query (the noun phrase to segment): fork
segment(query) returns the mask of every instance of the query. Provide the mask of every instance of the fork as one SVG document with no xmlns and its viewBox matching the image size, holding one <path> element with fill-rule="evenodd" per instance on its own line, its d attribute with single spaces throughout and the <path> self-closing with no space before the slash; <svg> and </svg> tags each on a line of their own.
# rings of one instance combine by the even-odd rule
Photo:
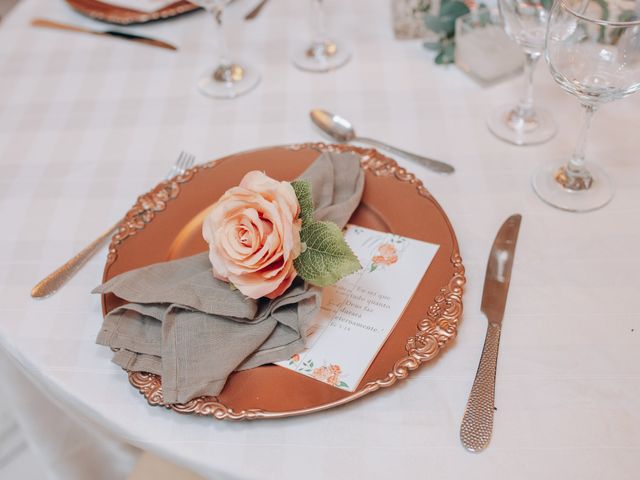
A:
<svg viewBox="0 0 640 480">
<path fill-rule="evenodd" d="M 119 221 L 96 239 L 72 258 L 38 283 L 31 291 L 31 296 L 35 298 L 47 297 L 55 293 L 82 268 L 90 258 L 94 256 L 101 248 L 106 240 L 110 238 L 118 231 L 121 221 Z M 182 151 L 166 176 L 167 181 L 177 175 L 183 174 L 187 170 L 192 167 L 195 161 L 195 156 L 189 153 Z"/>
</svg>

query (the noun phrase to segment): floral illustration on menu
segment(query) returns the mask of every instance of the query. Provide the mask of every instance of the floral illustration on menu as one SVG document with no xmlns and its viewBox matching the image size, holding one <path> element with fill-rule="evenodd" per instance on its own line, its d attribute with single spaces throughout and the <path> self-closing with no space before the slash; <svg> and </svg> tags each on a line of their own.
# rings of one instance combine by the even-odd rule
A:
<svg viewBox="0 0 640 480">
<path fill-rule="evenodd" d="M 375 271 L 378 267 L 383 266 L 389 266 L 396 263 L 398 259 L 397 255 L 397 251 L 394 245 L 389 243 L 384 243 L 378 247 L 377 254 L 372 257 L 371 262 L 370 272 Z"/>
<path fill-rule="evenodd" d="M 349 385 L 343 380 L 340 377 L 343 372 L 339 364 L 330 364 L 316 367 L 312 358 L 302 362 L 302 364 L 298 366 L 297 371 L 305 374 L 315 379 L 333 386 L 344 389 L 350 389 Z M 300 355 L 296 354 L 289 361 L 289 366 L 295 366 L 300 360 Z"/>
</svg>

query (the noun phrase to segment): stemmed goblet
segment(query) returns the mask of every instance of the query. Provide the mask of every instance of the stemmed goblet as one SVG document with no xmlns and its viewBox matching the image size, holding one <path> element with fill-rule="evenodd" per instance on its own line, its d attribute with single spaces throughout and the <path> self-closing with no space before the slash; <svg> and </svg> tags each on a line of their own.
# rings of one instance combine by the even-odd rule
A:
<svg viewBox="0 0 640 480">
<path fill-rule="evenodd" d="M 545 57 L 555 81 L 566 91 L 577 97 L 584 110 L 584 119 L 575 150 L 564 167 L 544 166 L 533 176 L 533 186 L 537 194 L 546 202 L 561 209 L 573 211 L 591 211 L 606 205 L 613 198 L 614 188 L 608 176 L 596 165 L 585 163 L 585 150 L 592 116 L 601 104 L 622 98 L 640 90 L 640 0 L 626 0 L 622 11 L 614 12 L 603 9 L 599 0 L 556 0 L 552 9 L 546 39 Z"/>
<path fill-rule="evenodd" d="M 234 98 L 247 92 L 255 87 L 260 82 L 260 74 L 252 67 L 232 61 L 228 49 L 224 30 L 223 17 L 225 8 L 232 0 L 189 0 L 203 8 L 212 15 L 216 25 L 219 55 L 218 62 L 214 69 L 200 78 L 197 83 L 199 90 L 205 95 L 216 98 Z"/>
<path fill-rule="evenodd" d="M 525 74 L 526 88 L 524 95 L 516 105 L 510 104 L 497 108 L 488 118 L 489 129 L 499 138 L 517 145 L 525 145 L 545 142 L 554 136 L 556 132 L 556 126 L 550 114 L 545 110 L 534 106 L 533 99 L 533 77 L 536 65 L 544 50 L 544 42 L 551 0 L 498 0 L 500 12 L 503 18 L 506 33 L 525 51 Z"/>
<path fill-rule="evenodd" d="M 311 0 L 311 13 L 310 17 L 313 37 L 310 44 L 305 47 L 294 54 L 293 59 L 294 65 L 302 70 L 316 72 L 325 72 L 339 68 L 348 62 L 351 57 L 351 52 L 341 43 L 329 37 L 326 28 L 326 14 L 324 4 L 326 0 Z"/>
</svg>

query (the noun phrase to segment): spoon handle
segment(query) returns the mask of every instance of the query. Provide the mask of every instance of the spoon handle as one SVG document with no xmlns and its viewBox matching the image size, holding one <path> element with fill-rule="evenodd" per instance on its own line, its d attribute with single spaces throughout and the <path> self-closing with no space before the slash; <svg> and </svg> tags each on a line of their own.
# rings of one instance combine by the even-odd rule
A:
<svg viewBox="0 0 640 480">
<path fill-rule="evenodd" d="M 414 161 L 427 168 L 438 173 L 449 174 L 453 173 L 455 171 L 454 167 L 446 163 L 428 158 L 403 150 L 380 141 L 364 137 L 358 137 L 353 139 L 355 141 L 372 145 L 381 148 L 410 160 Z"/>
</svg>

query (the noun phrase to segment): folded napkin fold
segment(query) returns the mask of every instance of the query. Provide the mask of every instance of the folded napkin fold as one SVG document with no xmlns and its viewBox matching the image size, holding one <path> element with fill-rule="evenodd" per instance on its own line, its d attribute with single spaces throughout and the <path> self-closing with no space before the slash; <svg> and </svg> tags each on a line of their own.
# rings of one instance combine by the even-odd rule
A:
<svg viewBox="0 0 640 480">
<path fill-rule="evenodd" d="M 113 362 L 129 371 L 143 371 L 161 375 L 164 403 L 182 403 L 201 395 L 218 395 L 232 372 L 287 359 L 304 348 L 307 329 L 321 303 L 321 289 L 309 286 L 298 277 L 284 294 L 273 300 L 265 299 L 253 300 L 230 288 L 228 284 L 214 278 L 207 251 L 190 257 L 151 265 L 119 275 L 95 289 L 94 293 L 111 293 L 130 302 L 107 313 L 96 343 L 110 347 L 115 351 Z M 322 153 L 299 178 L 311 182 L 317 220 L 330 220 L 343 227 L 359 204 L 364 186 L 364 176 L 358 155 L 346 153 Z"/>
</svg>

